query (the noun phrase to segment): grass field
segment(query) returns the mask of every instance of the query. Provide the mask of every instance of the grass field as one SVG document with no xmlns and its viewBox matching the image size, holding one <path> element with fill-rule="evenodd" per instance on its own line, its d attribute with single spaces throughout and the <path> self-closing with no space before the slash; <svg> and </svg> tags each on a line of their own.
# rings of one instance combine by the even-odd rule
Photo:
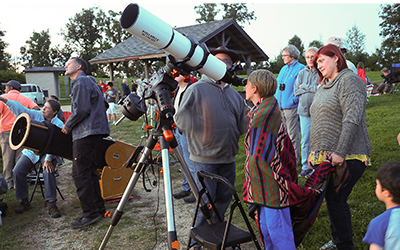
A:
<svg viewBox="0 0 400 250">
<path fill-rule="evenodd" d="M 400 92 L 379 96 L 373 96 L 367 106 L 367 125 L 372 147 L 372 156 L 371 154 L 372 165 L 368 167 L 360 180 L 356 185 L 352 193 L 349 198 L 349 202 L 352 215 L 355 249 L 368 249 L 368 246 L 361 242 L 366 232 L 369 221 L 384 211 L 386 207 L 375 197 L 375 181 L 377 168 L 384 163 L 392 161 L 400 161 L 400 147 L 395 139 L 400 130 L 400 116 L 397 111 L 400 110 Z M 28 230 L 32 226 L 29 221 L 28 215 L 17 215 L 11 210 L 9 210 L 6 218 L 7 224 L 0 228 L 0 249 L 19 249 L 21 242 L 18 233 L 21 230 Z M 317 249 L 330 240 L 329 220 L 325 203 L 323 203 L 317 219 L 311 229 L 305 237 L 302 243 L 298 248 L 306 250 L 313 249 Z M 132 122 L 125 119 L 118 127 L 112 126 L 112 137 L 132 144 L 137 145 L 143 132 L 141 129 L 142 121 L 136 122 Z M 235 188 L 241 198 L 242 187 L 244 179 L 243 168 L 245 157 L 243 146 L 243 135 L 240 140 L 240 151 L 236 158 L 237 176 Z M 9 192 L 0 196 L 11 208 L 15 207 L 17 203 L 14 198 L 14 192 Z M 372 82 L 381 82 L 380 72 L 366 72 Z M 96 227 L 90 227 L 79 232 L 88 234 L 97 229 Z M 74 189 L 73 183 L 69 183 L 67 187 L 73 191 Z M 94 249 L 98 246 L 99 242 L 95 242 L 90 249 Z M 138 238 L 130 236 L 129 240 L 135 242 Z M 136 244 L 133 249 L 150 249 L 140 247 Z M 146 241 L 146 233 L 140 236 L 142 240 Z M 165 230 L 165 224 L 159 225 L 160 230 Z M 149 237 L 147 245 L 151 245 L 152 237 Z M 75 201 L 74 208 L 79 207 L 79 204 Z M 2 171 L 2 164 L 0 164 L 0 171 Z M 40 211 L 37 209 L 32 209 L 32 211 Z M 181 178 L 178 174 L 175 178 Z M 100 233 L 100 239 L 104 234 Z"/>
</svg>

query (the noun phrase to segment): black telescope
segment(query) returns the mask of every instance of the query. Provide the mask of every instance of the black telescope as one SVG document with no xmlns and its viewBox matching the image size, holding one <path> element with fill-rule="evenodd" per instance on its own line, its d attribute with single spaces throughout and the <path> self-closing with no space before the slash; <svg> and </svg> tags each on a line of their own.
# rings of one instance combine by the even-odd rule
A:
<svg viewBox="0 0 400 250">
<path fill-rule="evenodd" d="M 226 64 L 215 57 L 210 53 L 207 47 L 204 43 L 200 44 L 192 37 L 188 38 L 175 30 L 169 25 L 143 8 L 136 4 L 129 4 L 125 9 L 121 17 L 121 26 L 129 32 L 137 37 L 159 49 L 161 49 L 192 68 L 192 70 L 196 70 L 204 74 L 217 81 L 222 80 L 220 81 L 231 83 L 237 86 L 241 85 L 245 85 L 245 79 L 237 77 L 229 72 L 226 67 Z"/>
</svg>

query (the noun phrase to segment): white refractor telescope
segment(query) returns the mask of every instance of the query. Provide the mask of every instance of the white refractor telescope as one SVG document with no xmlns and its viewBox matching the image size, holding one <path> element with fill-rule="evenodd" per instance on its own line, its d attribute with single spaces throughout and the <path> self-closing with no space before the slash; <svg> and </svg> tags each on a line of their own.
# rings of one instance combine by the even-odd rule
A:
<svg viewBox="0 0 400 250">
<path fill-rule="evenodd" d="M 178 60 L 193 68 L 192 70 L 197 70 L 217 81 L 220 80 L 231 83 L 235 77 L 236 77 L 227 72 L 226 64 L 211 54 L 205 44 L 199 44 L 195 41 L 189 39 L 180 33 L 176 31 L 169 25 L 143 8 L 136 4 L 130 4 L 125 9 L 121 17 L 121 27 L 137 37 L 159 49 L 163 50 L 174 57 Z"/>
</svg>

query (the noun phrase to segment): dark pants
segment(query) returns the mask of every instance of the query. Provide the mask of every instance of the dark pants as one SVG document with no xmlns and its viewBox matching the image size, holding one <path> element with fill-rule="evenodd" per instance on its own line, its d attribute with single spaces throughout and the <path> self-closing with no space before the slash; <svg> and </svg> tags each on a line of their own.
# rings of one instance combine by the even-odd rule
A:
<svg viewBox="0 0 400 250">
<path fill-rule="evenodd" d="M 73 161 L 72 176 L 77 190 L 77 194 L 79 198 L 83 212 L 83 217 L 94 218 L 101 212 L 105 211 L 104 201 L 101 194 L 99 183 L 99 178 L 96 172 L 97 167 L 94 159 L 97 146 L 104 136 L 101 135 L 94 135 L 73 141 Z"/>
<path fill-rule="evenodd" d="M 346 163 L 350 173 L 350 179 L 348 184 L 342 188 L 340 192 L 336 194 L 332 180 L 329 184 L 325 198 L 326 198 L 327 207 L 330 220 L 330 226 L 333 240 L 336 245 L 338 249 L 353 249 L 353 243 L 352 226 L 350 210 L 347 200 L 354 186 L 361 177 L 365 170 L 365 164 L 358 160 L 347 160 Z"/>
</svg>

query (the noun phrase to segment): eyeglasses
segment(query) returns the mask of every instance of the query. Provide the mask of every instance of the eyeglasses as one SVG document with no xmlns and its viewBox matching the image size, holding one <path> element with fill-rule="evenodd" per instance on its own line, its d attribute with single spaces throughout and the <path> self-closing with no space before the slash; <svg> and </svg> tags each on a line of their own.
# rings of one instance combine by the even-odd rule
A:
<svg viewBox="0 0 400 250">
<path fill-rule="evenodd" d="M 315 57 L 313 56 L 309 57 L 304 58 L 307 60 L 311 60 Z"/>
<path fill-rule="evenodd" d="M 289 55 L 282 55 L 282 58 L 290 56 L 289 57 L 291 56 Z"/>
</svg>

